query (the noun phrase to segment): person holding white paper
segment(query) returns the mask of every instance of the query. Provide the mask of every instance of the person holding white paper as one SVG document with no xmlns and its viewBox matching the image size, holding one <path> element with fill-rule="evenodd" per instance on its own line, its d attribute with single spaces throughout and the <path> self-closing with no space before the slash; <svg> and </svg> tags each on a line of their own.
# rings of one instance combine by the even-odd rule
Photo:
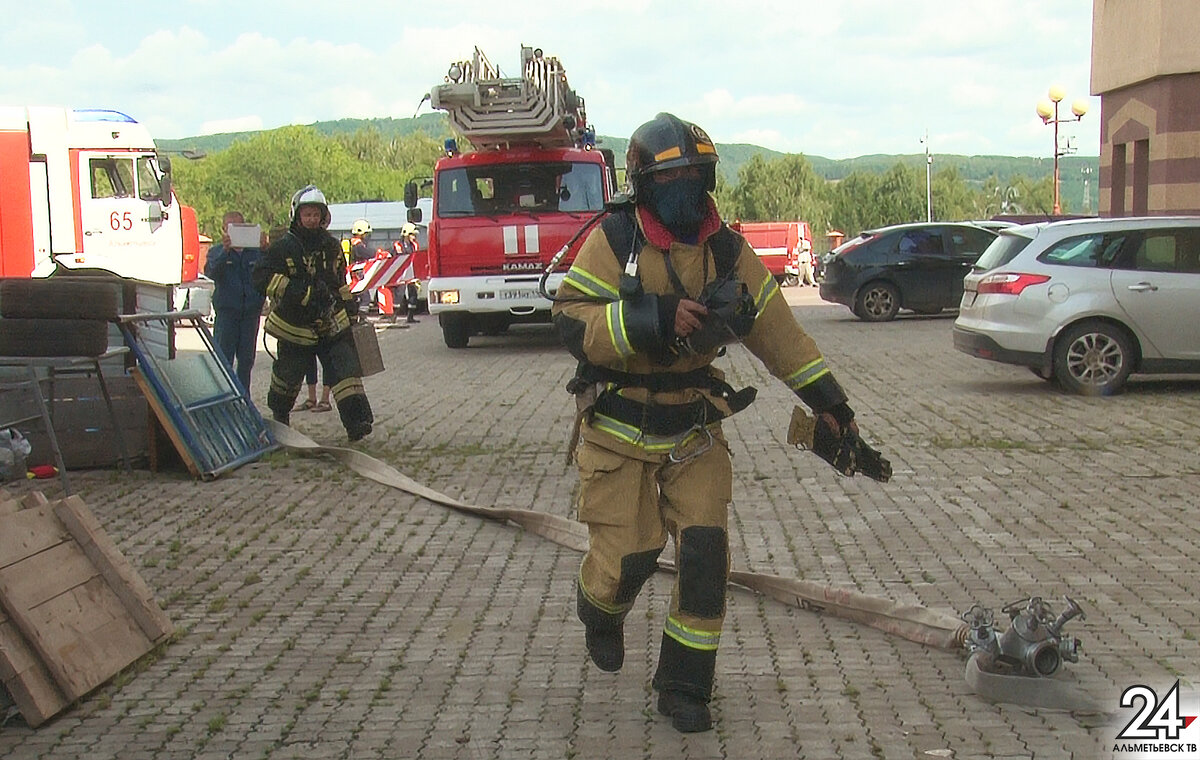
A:
<svg viewBox="0 0 1200 760">
<path fill-rule="evenodd" d="M 210 249 L 203 273 L 214 282 L 213 307 L 215 321 L 213 335 L 217 348 L 232 368 L 243 388 L 249 393 L 251 371 L 255 360 L 260 318 L 265 298 L 256 288 L 252 280 L 252 272 L 261 255 L 264 238 L 259 225 L 247 225 L 241 211 L 229 211 L 222 218 L 222 242 Z"/>
</svg>

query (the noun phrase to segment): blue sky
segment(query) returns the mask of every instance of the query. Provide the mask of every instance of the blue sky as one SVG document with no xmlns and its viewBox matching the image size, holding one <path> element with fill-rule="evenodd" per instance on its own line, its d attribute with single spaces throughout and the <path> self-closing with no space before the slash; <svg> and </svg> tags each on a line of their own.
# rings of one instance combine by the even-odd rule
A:
<svg viewBox="0 0 1200 760">
<path fill-rule="evenodd" d="M 156 137 L 172 138 L 351 117 L 411 117 L 428 88 L 441 82 L 451 61 L 469 58 L 477 45 L 507 74 L 517 72 L 521 43 L 538 47 L 562 60 L 572 86 L 586 101 L 589 118 L 600 134 L 624 136 L 662 109 L 700 124 L 720 143 L 752 143 L 782 151 L 841 158 L 876 153 L 919 153 L 927 130 L 933 153 L 1050 156 L 1053 131 L 1036 116 L 1035 107 L 1054 83 L 1066 90 L 1065 114 L 1074 99 L 1085 98 L 1091 111 L 1081 122 L 1067 127 L 1081 156 L 1099 154 L 1099 98 L 1089 97 L 1092 3 L 1087 0 L 682 0 L 580 0 L 556 4 L 469 0 L 442 3 L 401 0 L 358 0 L 353 3 L 261 0 L 125 0 L 0 0 L 0 104 L 116 108 L 147 124 Z"/>
</svg>

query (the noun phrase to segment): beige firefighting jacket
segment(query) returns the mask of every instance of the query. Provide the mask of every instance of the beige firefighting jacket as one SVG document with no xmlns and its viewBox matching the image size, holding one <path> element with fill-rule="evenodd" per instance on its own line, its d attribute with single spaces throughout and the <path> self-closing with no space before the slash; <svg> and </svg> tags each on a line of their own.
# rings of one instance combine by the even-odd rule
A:
<svg viewBox="0 0 1200 760">
<path fill-rule="evenodd" d="M 603 228 L 597 228 L 587 237 L 556 295 L 564 299 L 553 306 L 555 323 L 569 350 L 584 362 L 634 375 L 686 372 L 710 366 L 717 356 L 717 350 L 705 355 L 682 355 L 669 365 L 632 346 L 626 329 L 627 303 L 620 298 L 618 289 L 623 267 Z M 747 286 L 758 312 L 743 344 L 817 413 L 847 400 L 813 340 L 797 323 L 778 286 L 749 244 L 737 235 L 740 246 L 732 276 Z M 675 241 L 654 217 L 640 208 L 636 216 L 645 241 L 638 258 L 638 272 L 645 293 L 676 295 L 667 267 L 667 258 L 690 299 L 697 301 L 706 283 L 717 279 L 717 266 L 709 242 L 722 225 L 710 200 L 710 216 L 701 229 L 700 244 L 692 245 Z M 584 438 L 630 456 L 656 455 L 670 451 L 680 443 L 680 436 L 650 436 L 637 426 L 592 413 L 583 428 Z M 705 398 L 726 415 L 731 412 L 727 403 L 710 389 L 698 388 L 652 392 L 643 387 L 628 386 L 617 389 L 610 383 L 607 389 L 631 400 L 659 405 L 684 404 Z M 708 369 L 716 377 L 724 377 L 717 368 Z M 673 340 L 673 319 L 666 330 Z"/>
</svg>

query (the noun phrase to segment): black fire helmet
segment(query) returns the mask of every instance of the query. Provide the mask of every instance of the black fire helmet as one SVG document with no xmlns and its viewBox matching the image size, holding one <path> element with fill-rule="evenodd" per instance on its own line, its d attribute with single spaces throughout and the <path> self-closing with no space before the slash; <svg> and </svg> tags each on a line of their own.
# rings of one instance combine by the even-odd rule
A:
<svg viewBox="0 0 1200 760">
<path fill-rule="evenodd" d="M 636 192 L 640 184 L 655 172 L 683 166 L 698 166 L 702 168 L 706 181 L 706 190 L 712 192 L 715 188 L 715 166 L 719 158 L 714 144 L 705 131 L 696 124 L 682 120 L 672 114 L 663 112 L 637 128 L 632 135 L 628 147 L 626 159 L 626 176 Z"/>
</svg>

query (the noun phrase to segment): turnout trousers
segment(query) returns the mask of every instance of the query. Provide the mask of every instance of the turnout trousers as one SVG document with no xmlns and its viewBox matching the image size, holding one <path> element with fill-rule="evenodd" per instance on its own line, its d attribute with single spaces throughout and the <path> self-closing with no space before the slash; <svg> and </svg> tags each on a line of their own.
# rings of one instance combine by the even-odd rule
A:
<svg viewBox="0 0 1200 760">
<path fill-rule="evenodd" d="M 579 519 L 588 526 L 589 547 L 580 567 L 577 592 L 578 614 L 584 624 L 598 630 L 619 630 L 644 582 L 656 571 L 657 561 L 670 535 L 674 543 L 677 572 L 663 632 L 661 651 L 653 685 L 657 690 L 679 691 L 708 702 L 711 697 L 716 655 L 723 621 L 730 563 L 727 534 L 728 506 L 731 500 L 732 479 L 729 449 L 718 425 L 711 425 L 711 447 L 704 434 L 694 434 L 674 449 L 674 462 L 667 451 L 630 456 L 604 446 L 606 434 L 588 429 L 578 452 L 580 474 Z"/>
<path fill-rule="evenodd" d="M 271 382 L 267 397 L 267 406 L 276 416 L 286 419 L 295 403 L 314 355 L 320 360 L 323 370 L 323 383 L 330 386 L 332 396 L 335 400 L 343 426 L 349 431 L 374 420 L 361 377 L 361 370 L 351 331 L 347 329 L 335 335 L 321 338 L 315 345 L 301 345 L 282 340 L 277 341 L 277 356 L 273 364 Z"/>
</svg>

